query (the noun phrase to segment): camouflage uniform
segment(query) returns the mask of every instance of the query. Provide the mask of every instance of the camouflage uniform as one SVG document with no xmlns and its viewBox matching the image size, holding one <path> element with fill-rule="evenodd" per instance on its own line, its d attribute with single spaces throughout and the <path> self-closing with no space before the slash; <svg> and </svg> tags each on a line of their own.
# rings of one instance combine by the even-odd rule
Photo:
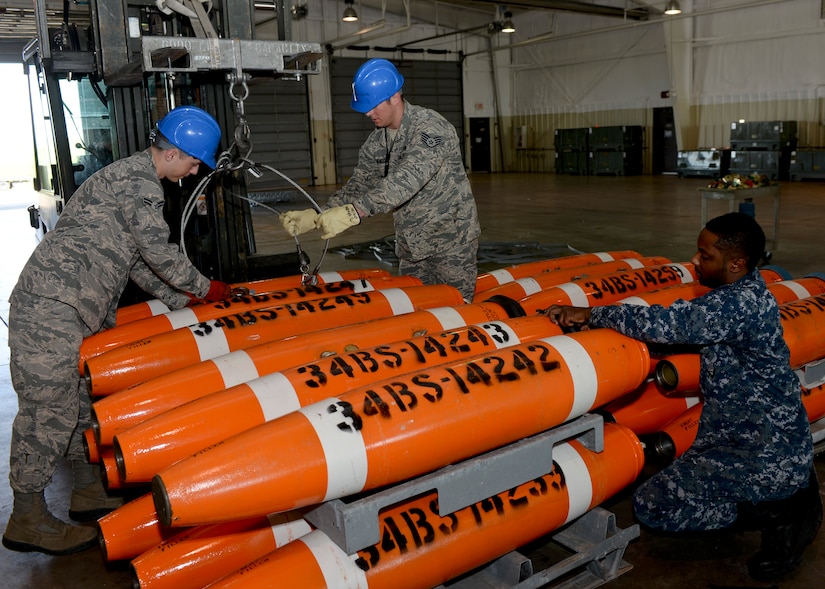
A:
<svg viewBox="0 0 825 589">
<path fill-rule="evenodd" d="M 480 230 L 475 202 L 464 167 L 458 137 L 454 127 L 438 112 L 405 102 L 404 115 L 396 137 L 390 140 L 387 129 L 375 129 L 360 149 L 358 164 L 351 178 L 330 200 L 329 207 L 350 203 L 369 216 L 392 211 L 396 235 L 396 252 L 400 260 L 400 273 L 414 275 L 428 284 L 445 283 L 455 286 L 468 301 L 473 297 L 477 272 L 477 249 Z"/>
<path fill-rule="evenodd" d="M 114 324 L 118 300 L 131 276 L 135 282 L 173 308 L 183 307 L 189 299 L 186 292 L 202 297 L 209 291 L 210 281 L 197 270 L 175 244 L 169 244 L 169 230 L 163 216 L 164 193 L 149 149 L 111 164 L 88 179 L 69 200 L 54 230 L 48 232 L 28 260 L 10 297 L 9 334 L 11 378 L 19 399 L 19 409 L 12 428 L 10 481 L 13 490 L 26 493 L 43 491 L 63 456 L 83 461 L 82 433 L 90 426 L 89 397 L 77 370 L 82 339 Z"/>
<path fill-rule="evenodd" d="M 678 301 L 667 308 L 656 306 L 646 308 L 627 305 L 593 308 L 590 326 L 612 328 L 631 337 L 652 343 L 701 345 L 700 381 L 704 402 L 696 440 L 686 453 L 640 486 L 634 496 L 634 511 L 641 522 L 653 528 L 670 532 L 707 530 L 728 527 L 737 519 L 737 503 L 771 501 L 785 498 L 807 485 L 813 461 L 812 441 L 807 416 L 801 401 L 800 385 L 789 363 L 789 351 L 784 339 L 776 300 L 768 291 L 757 269 L 737 281 L 720 287 L 691 302 Z"/>
</svg>

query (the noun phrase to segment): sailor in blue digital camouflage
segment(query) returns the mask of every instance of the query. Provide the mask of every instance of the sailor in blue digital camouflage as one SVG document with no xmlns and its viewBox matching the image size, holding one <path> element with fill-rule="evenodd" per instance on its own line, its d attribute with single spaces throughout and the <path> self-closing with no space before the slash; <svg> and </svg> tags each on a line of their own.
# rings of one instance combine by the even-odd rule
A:
<svg viewBox="0 0 825 589">
<path fill-rule="evenodd" d="M 70 525 L 54 517 L 47 508 L 43 492 L 64 457 L 72 462 L 73 482 L 69 516 L 82 522 L 95 519 L 122 504 L 122 498 L 108 495 L 102 484 L 98 466 L 87 463 L 82 441 L 84 432 L 90 427 L 90 397 L 78 368 L 82 339 L 114 324 L 118 301 L 129 279 L 173 308 L 181 308 L 196 299 L 219 300 L 229 297 L 229 285 L 203 276 L 175 244 L 169 243 L 169 229 L 163 217 L 164 195 L 161 178 L 174 182 L 197 172 L 200 162 L 214 168 L 214 155 L 220 140 L 220 129 L 212 116 L 196 107 L 178 107 L 160 121 L 149 148 L 107 166 L 89 178 L 68 201 L 54 229 L 45 234 L 24 267 L 10 297 L 9 334 L 11 380 L 18 396 L 19 409 L 12 426 L 9 479 L 14 495 L 14 507 L 2 542 L 8 549 L 61 555 L 95 546 L 98 537 L 93 527 Z"/>
<path fill-rule="evenodd" d="M 778 304 L 768 290 L 756 265 L 764 253 L 765 235 L 752 217 L 742 213 L 731 213 L 709 221 L 699 237 L 698 250 L 692 260 L 700 283 L 713 289 L 708 294 L 690 301 L 678 300 L 668 307 L 623 305 L 583 308 L 554 306 L 547 310 L 548 316 L 564 328 L 586 323 L 591 328 L 608 328 L 649 343 L 694 345 L 700 352 L 700 379 L 703 407 L 695 442 L 683 455 L 639 486 L 634 495 L 634 514 L 648 528 L 669 532 L 703 531 L 725 528 L 737 524 L 762 530 L 762 548 L 747 561 L 750 575 L 758 581 L 772 581 L 788 575 L 801 561 L 803 549 L 813 541 L 822 519 L 822 506 L 813 463 L 812 439 L 798 380 L 790 365 L 790 354 L 783 335 Z"/>
<path fill-rule="evenodd" d="M 359 223 L 363 217 L 392 212 L 396 236 L 396 252 L 399 259 L 399 273 L 418 277 L 426 284 L 449 284 L 456 287 L 468 303 L 473 298 L 477 273 L 477 254 L 480 229 L 475 202 L 463 162 L 456 128 L 437 112 L 407 102 L 402 96 L 403 78 L 391 62 L 381 59 L 372 59 L 363 64 L 354 77 L 351 108 L 369 116 L 376 126 L 360 149 L 358 163 L 351 178 L 328 202 L 325 210 L 320 213 L 312 209 L 283 213 L 281 220 L 287 232 L 297 235 L 315 228 L 322 230 L 322 239 L 328 239 Z"/>
</svg>

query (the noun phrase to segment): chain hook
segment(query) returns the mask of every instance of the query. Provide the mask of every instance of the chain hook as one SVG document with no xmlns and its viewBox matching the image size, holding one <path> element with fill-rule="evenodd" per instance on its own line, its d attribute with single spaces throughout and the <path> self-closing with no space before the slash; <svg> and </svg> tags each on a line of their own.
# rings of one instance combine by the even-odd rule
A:
<svg viewBox="0 0 825 589">
<path fill-rule="evenodd" d="M 301 282 L 302 286 L 312 286 L 317 285 L 317 275 L 309 272 L 309 264 L 310 260 L 307 254 L 303 250 L 297 238 L 296 239 L 296 247 L 299 266 L 299 270 L 301 274 Z"/>
<path fill-rule="evenodd" d="M 245 115 L 244 101 L 249 95 L 249 90 L 248 81 L 251 75 L 241 72 L 233 72 L 226 75 L 229 86 L 228 92 L 230 97 L 235 103 L 235 109 L 238 121 L 235 127 L 234 134 L 234 141 L 238 149 L 240 160 L 249 160 L 252 150 L 252 143 L 250 139 L 251 131 Z M 236 90 L 239 84 L 241 91 L 236 94 Z M 234 169 L 242 167 L 242 163 Z"/>
<path fill-rule="evenodd" d="M 235 128 L 234 135 L 235 142 L 238 147 L 239 155 L 243 160 L 247 160 L 251 154 L 252 148 L 252 144 L 250 138 L 250 129 L 247 121 L 243 116 L 239 116 L 238 123 Z"/>
<path fill-rule="evenodd" d="M 238 103 L 236 106 L 243 113 L 243 102 L 249 95 L 248 81 L 250 78 L 249 74 L 241 73 L 239 77 L 238 73 L 233 72 L 226 75 L 229 85 L 229 93 L 231 98 Z M 243 91 L 241 95 L 236 95 L 234 90 L 236 85 L 239 81 Z"/>
<path fill-rule="evenodd" d="M 250 75 L 239 70 L 226 74 L 226 79 L 229 84 L 229 96 L 235 103 L 235 109 L 238 121 L 234 131 L 234 143 L 228 150 L 221 153 L 218 160 L 217 169 L 229 171 L 238 170 L 244 168 L 258 178 L 261 173 L 251 159 L 252 143 L 250 139 L 251 131 L 245 115 L 244 101 L 249 95 L 248 81 L 252 79 Z M 296 247 L 302 286 L 314 286 L 318 284 L 317 269 L 310 271 L 310 258 L 303 250 L 296 237 Z M 233 165 L 232 150 L 237 148 L 237 158 Z M 240 84 L 241 92 L 236 94 L 236 88 Z"/>
</svg>

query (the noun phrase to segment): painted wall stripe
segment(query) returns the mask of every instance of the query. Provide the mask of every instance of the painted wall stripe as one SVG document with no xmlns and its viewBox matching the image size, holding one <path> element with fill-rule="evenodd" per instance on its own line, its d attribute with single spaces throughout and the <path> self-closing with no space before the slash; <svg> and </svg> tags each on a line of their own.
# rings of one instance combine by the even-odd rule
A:
<svg viewBox="0 0 825 589">
<path fill-rule="evenodd" d="M 578 451 L 568 443 L 564 443 L 553 447 L 553 461 L 557 463 L 564 475 L 568 491 L 568 512 L 565 524 L 581 516 L 589 510 L 593 495 L 592 482 L 588 468 Z"/>
<path fill-rule="evenodd" d="M 260 375 L 254 362 L 245 350 L 240 350 L 216 357 L 211 360 L 218 370 L 221 375 L 224 382 L 225 389 L 251 380 L 259 377 Z"/>
<path fill-rule="evenodd" d="M 200 361 L 204 361 L 210 359 L 226 354 L 230 353 L 230 350 L 224 329 L 216 325 L 214 321 L 209 321 L 205 324 L 211 327 L 211 331 L 205 335 L 199 335 L 194 332 L 202 329 L 203 324 L 193 325 L 188 327 L 199 351 Z"/>
<path fill-rule="evenodd" d="M 184 308 L 165 313 L 173 329 L 177 329 L 190 326 L 200 322 L 193 310 L 188 308 Z"/>
<path fill-rule="evenodd" d="M 353 563 L 353 557 L 349 556 L 321 531 L 315 530 L 300 538 L 299 541 L 304 543 L 310 550 L 324 578 L 327 589 L 368 589 L 369 586 L 364 572 Z"/>
<path fill-rule="evenodd" d="M 301 405 L 293 385 L 281 372 L 275 372 L 253 380 L 246 383 L 257 399 L 266 421 L 270 421 L 287 413 L 298 410 Z"/>
<path fill-rule="evenodd" d="M 324 501 L 353 494 L 361 491 L 366 483 L 368 465 L 364 439 L 360 430 L 342 429 L 352 425 L 350 419 L 342 413 L 347 406 L 334 397 L 331 397 L 297 410 L 307 418 L 313 428 L 324 452 L 327 468 L 327 490 Z"/>
<path fill-rule="evenodd" d="M 569 282 L 558 286 L 561 290 L 567 294 L 571 301 L 571 305 L 575 306 L 588 307 L 589 303 L 585 292 L 581 287 L 574 283 Z"/>
<path fill-rule="evenodd" d="M 409 297 L 402 289 L 396 288 L 392 288 L 378 292 L 383 293 L 391 308 L 393 315 L 400 315 L 409 313 L 414 311 L 415 309 Z"/>
</svg>

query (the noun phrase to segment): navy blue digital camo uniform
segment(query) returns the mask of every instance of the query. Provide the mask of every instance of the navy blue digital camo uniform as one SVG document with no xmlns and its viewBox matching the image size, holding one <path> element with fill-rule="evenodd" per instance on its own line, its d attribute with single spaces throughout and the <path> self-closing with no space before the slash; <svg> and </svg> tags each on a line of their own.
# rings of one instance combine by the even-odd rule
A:
<svg viewBox="0 0 825 589">
<path fill-rule="evenodd" d="M 608 327 L 645 342 L 668 344 L 692 344 L 701 346 L 701 390 L 704 400 L 696 441 L 685 454 L 641 485 L 634 495 L 634 510 L 639 521 L 652 528 L 672 532 L 718 529 L 732 525 L 737 517 L 737 503 L 769 501 L 786 498 L 807 485 L 813 461 L 812 441 L 807 416 L 801 401 L 800 385 L 789 364 L 789 350 L 784 340 L 777 301 L 769 292 L 758 270 L 754 269 L 738 281 L 715 288 L 707 294 L 692 301 L 678 301 L 667 307 L 608 306 L 592 308 L 590 327 Z"/>
</svg>

